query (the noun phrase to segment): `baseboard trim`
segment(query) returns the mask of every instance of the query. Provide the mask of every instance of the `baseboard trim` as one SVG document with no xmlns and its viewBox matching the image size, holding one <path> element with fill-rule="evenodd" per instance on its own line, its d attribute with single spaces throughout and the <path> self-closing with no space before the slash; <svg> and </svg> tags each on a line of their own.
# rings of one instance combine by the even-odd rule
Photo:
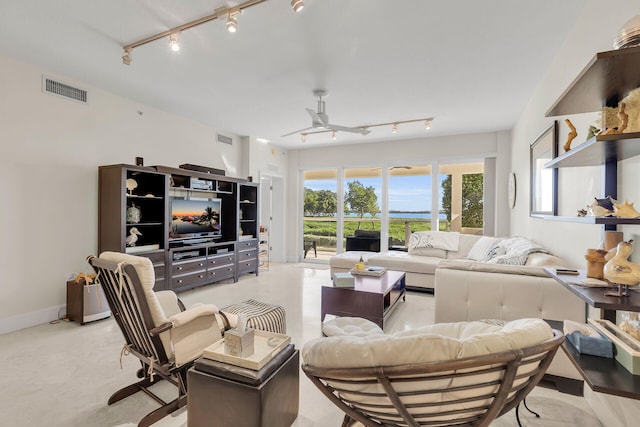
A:
<svg viewBox="0 0 640 427">
<path fill-rule="evenodd" d="M 59 319 L 61 313 L 66 313 L 66 305 L 61 305 L 35 311 L 0 319 L 0 335 L 12 332 L 46 323 Z"/>
</svg>

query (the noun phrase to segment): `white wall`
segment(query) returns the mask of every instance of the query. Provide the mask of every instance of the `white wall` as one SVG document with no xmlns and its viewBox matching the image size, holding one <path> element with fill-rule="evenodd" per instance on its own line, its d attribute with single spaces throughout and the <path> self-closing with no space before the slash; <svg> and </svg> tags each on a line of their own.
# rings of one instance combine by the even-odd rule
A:
<svg viewBox="0 0 640 427">
<path fill-rule="evenodd" d="M 336 146 L 332 145 L 306 149 L 289 150 L 289 175 L 287 214 L 290 225 L 286 230 L 292 234 L 287 235 L 287 260 L 292 261 L 297 260 L 297 253 L 302 241 L 302 230 L 292 224 L 300 224 L 302 212 L 300 208 L 303 195 L 301 171 L 310 169 L 327 168 L 373 166 L 391 166 L 401 164 L 415 165 L 438 161 L 442 163 L 472 160 L 481 160 L 487 157 L 496 157 L 497 183 L 504 183 L 496 186 L 496 223 L 501 224 L 495 231 L 508 236 L 509 216 L 506 199 L 506 186 L 511 154 L 510 131 L 501 131 L 476 134 L 469 134 L 452 136 L 430 137 L 407 140 L 393 140 L 374 143 Z"/>
<path fill-rule="evenodd" d="M 217 130 L 192 120 L 163 112 L 22 62 L 0 56 L 0 67 L 3 77 L 0 81 L 0 195 L 2 199 L 0 203 L 0 333 L 55 319 L 66 302 L 66 278 L 68 273 L 88 271 L 84 257 L 97 252 L 97 170 L 99 165 L 122 163 L 133 164 L 136 156 L 142 156 L 146 165 L 164 165 L 177 167 L 181 163 L 200 164 L 226 170 L 229 176 L 247 177 L 241 167 L 241 150 L 240 137 L 221 130 L 223 134 L 233 136 L 233 146 L 215 141 Z M 86 105 L 41 92 L 41 74 L 89 90 L 89 101 Z"/>
</svg>

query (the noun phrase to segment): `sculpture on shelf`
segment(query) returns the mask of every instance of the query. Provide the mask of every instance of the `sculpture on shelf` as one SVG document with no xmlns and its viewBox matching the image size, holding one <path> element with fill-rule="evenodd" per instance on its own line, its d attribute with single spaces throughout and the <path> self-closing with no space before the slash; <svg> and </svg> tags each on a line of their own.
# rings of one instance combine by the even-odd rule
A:
<svg viewBox="0 0 640 427">
<path fill-rule="evenodd" d="M 622 204 L 613 201 L 614 213 L 615 216 L 621 218 L 635 218 L 640 217 L 640 213 L 633 207 L 633 203 L 629 203 L 627 200 Z"/>
<path fill-rule="evenodd" d="M 131 178 L 130 178 L 125 181 L 127 192 L 128 190 L 129 195 L 131 195 L 133 194 L 133 190 L 137 188 L 138 184 L 137 181 Z"/>
<path fill-rule="evenodd" d="M 620 119 L 620 124 L 617 130 L 617 134 L 623 133 L 626 128 L 627 128 L 628 122 L 628 115 L 625 111 L 626 104 L 622 101 L 619 105 L 619 110 L 617 114 L 619 119 Z"/>
<path fill-rule="evenodd" d="M 634 263 L 628 260 L 633 250 L 633 240 L 626 241 L 628 242 L 623 241 L 618 244 L 616 251 L 615 256 L 606 263 L 603 270 L 604 276 L 609 282 L 618 285 L 618 292 L 610 292 L 606 295 L 621 296 L 628 296 L 628 286 L 637 286 L 640 282 L 640 265 Z"/>
<path fill-rule="evenodd" d="M 605 216 L 611 216 L 613 213 L 613 211 L 602 206 L 598 203 L 598 199 L 596 199 L 592 204 L 587 206 L 588 210 L 590 216 L 600 217 Z"/>
<path fill-rule="evenodd" d="M 587 210 L 583 209 L 579 209 L 577 212 L 577 216 L 580 217 L 585 217 L 587 214 Z"/>
<path fill-rule="evenodd" d="M 136 245 L 136 243 L 138 239 L 138 236 L 142 236 L 142 234 L 136 227 L 132 227 L 130 230 L 130 234 L 126 238 L 126 246 L 131 247 L 137 246 Z"/>
<path fill-rule="evenodd" d="M 570 150 L 570 147 L 572 142 L 577 136 L 578 135 L 575 127 L 569 119 L 565 119 L 565 123 L 569 126 L 570 130 L 568 134 L 566 143 L 564 144 L 563 148 L 565 152 Z"/>
</svg>

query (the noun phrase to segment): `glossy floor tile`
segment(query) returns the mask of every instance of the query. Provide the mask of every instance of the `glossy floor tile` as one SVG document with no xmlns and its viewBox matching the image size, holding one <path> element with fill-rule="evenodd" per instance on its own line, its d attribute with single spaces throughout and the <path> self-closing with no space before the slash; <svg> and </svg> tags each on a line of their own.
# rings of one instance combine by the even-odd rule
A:
<svg viewBox="0 0 640 427">
<path fill-rule="evenodd" d="M 87 427 L 135 426 L 140 419 L 158 405 L 142 392 L 110 406 L 106 404 L 108 397 L 116 390 L 135 381 L 139 363 L 134 356 L 122 357 L 122 370 L 119 361 L 124 339 L 112 318 L 81 326 L 70 322 L 43 325 L 0 336 L 0 362 L 5 369 L 0 390 L 0 425 L 12 426 Z M 320 317 L 320 294 L 322 285 L 331 283 L 327 265 L 305 264 L 272 264 L 269 271 L 261 271 L 259 276 L 245 275 L 237 283 L 225 282 L 178 294 L 187 306 L 196 302 L 212 303 L 222 307 L 250 298 L 281 305 L 286 309 L 288 334 L 299 349 L 307 341 L 321 336 Z M 525 426 L 563 426 L 568 425 L 601 426 L 583 399 L 538 387 L 528 398 L 529 407 L 541 413 L 539 420 L 525 411 L 520 412 Z M 293 426 L 300 427 L 339 427 L 343 414 L 322 395 L 301 372 L 299 415 Z M 409 292 L 405 302 L 400 303 L 385 326 L 385 332 L 393 332 L 433 323 L 433 295 Z M 154 424 L 159 427 L 185 427 L 187 423 L 186 407 Z M 503 427 L 516 425 L 514 414 L 506 414 L 491 425 Z M 155 388 L 169 400 L 173 398 L 176 389 L 160 382 Z"/>
</svg>

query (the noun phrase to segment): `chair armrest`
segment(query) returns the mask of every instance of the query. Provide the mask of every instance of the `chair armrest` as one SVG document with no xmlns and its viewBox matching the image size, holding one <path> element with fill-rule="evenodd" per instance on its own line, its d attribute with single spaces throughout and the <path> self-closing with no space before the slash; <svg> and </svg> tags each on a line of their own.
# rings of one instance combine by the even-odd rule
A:
<svg viewBox="0 0 640 427">
<path fill-rule="evenodd" d="M 194 306 L 182 312 L 177 313 L 173 315 L 168 318 L 174 328 L 180 327 L 185 325 L 201 316 L 214 315 L 218 313 L 218 309 L 215 305 L 211 304 L 203 304 Z"/>
<path fill-rule="evenodd" d="M 161 333 L 171 329 L 173 327 L 172 323 L 168 322 L 166 322 L 150 330 L 149 331 L 150 335 L 153 336 L 157 336 L 161 334 Z"/>
</svg>

